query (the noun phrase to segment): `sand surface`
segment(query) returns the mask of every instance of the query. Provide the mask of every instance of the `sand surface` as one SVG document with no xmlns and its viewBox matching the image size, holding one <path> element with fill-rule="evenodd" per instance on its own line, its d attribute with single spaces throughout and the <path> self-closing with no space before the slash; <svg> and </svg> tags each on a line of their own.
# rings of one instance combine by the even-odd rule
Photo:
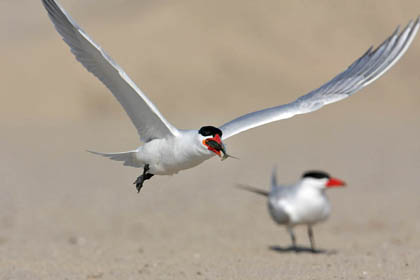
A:
<svg viewBox="0 0 420 280">
<path fill-rule="evenodd" d="M 420 279 L 420 263 L 420 130 L 420 37 L 416 39 L 402 60 L 383 77 L 361 92 L 344 101 L 329 106 L 317 112 L 251 130 L 227 141 L 228 151 L 241 159 L 221 162 L 215 158 L 193 169 L 169 177 L 153 177 L 138 196 L 132 183 L 140 171 L 85 153 L 86 149 L 111 152 L 132 149 L 140 144 L 135 130 L 113 96 L 77 63 L 52 27 L 39 0 L 1 0 L 0 5 L 1 78 L 0 92 L 0 279 L 364 279 Z M 201 1 L 61 0 L 62 4 L 79 23 L 131 76 L 172 123 L 180 128 L 197 128 L 203 125 L 219 125 L 243 113 L 288 102 L 320 85 L 344 69 L 371 45 L 376 45 L 388 36 L 398 24 L 404 25 L 420 13 L 419 1 L 238 1 Z M 328 192 L 333 208 L 331 219 L 315 228 L 316 245 L 326 253 L 292 252 L 287 250 L 290 240 L 285 230 L 271 221 L 263 198 L 238 190 L 234 184 L 247 183 L 267 190 L 273 164 L 277 164 L 279 182 L 292 183 L 307 169 L 323 169 L 347 182 L 349 187 Z M 299 244 L 306 248 L 309 244 L 304 227 L 296 229 Z"/>
</svg>

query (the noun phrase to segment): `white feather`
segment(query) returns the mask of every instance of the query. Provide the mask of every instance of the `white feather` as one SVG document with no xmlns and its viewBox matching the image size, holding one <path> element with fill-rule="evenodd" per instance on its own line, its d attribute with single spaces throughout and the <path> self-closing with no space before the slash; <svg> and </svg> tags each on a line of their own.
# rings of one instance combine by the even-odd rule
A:
<svg viewBox="0 0 420 280">
<path fill-rule="evenodd" d="M 320 87 L 288 104 L 278 106 L 265 109 L 244 115 L 224 124 L 220 128 L 223 132 L 223 140 L 242 132 L 268 123 L 315 111 L 326 105 L 346 98 L 368 85 L 384 74 L 388 69 L 398 61 L 405 52 L 411 43 L 417 32 L 419 27 L 419 17 L 415 22 L 411 21 L 401 33 L 398 29 L 379 46 L 373 52 L 371 48 L 344 71 Z"/>
<path fill-rule="evenodd" d="M 56 29 L 62 37 L 65 42 L 70 46 L 72 52 L 88 71 L 92 73 L 106 85 L 123 107 L 137 129 L 138 133 L 143 141 L 147 142 L 153 139 L 179 135 L 178 130 L 168 122 L 149 99 L 141 91 L 129 77 L 120 66 L 115 63 L 108 54 L 88 36 L 66 12 L 59 4 L 52 0 L 42 0 L 51 20 L 54 24 Z"/>
</svg>

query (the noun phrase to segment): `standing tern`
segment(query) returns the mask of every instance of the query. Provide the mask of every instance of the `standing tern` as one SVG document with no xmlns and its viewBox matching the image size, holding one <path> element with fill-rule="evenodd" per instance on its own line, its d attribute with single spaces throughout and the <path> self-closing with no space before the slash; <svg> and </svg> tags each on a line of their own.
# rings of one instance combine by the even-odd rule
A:
<svg viewBox="0 0 420 280">
<path fill-rule="evenodd" d="M 332 177 L 327 173 L 320 171 L 309 171 L 304 173 L 301 178 L 296 184 L 289 186 L 284 186 L 278 185 L 274 168 L 273 170 L 271 184 L 271 191 L 269 192 L 245 185 L 239 185 L 240 188 L 268 197 L 268 209 L 273 220 L 280 225 L 285 225 L 290 235 L 292 242 L 292 249 L 297 251 L 296 240 L 293 230 L 294 225 L 306 225 L 312 251 L 316 253 L 315 244 L 312 226 L 317 223 L 327 219 L 331 210 L 329 202 L 325 192 L 325 189 L 346 186 L 342 180 Z"/>
<path fill-rule="evenodd" d="M 326 105 L 346 98 L 369 84 L 378 78 L 400 59 L 407 49 L 418 31 L 419 25 L 419 18 L 415 21 L 410 21 L 406 27 L 399 33 L 399 28 L 376 49 L 371 48 L 344 71 L 325 84 L 290 103 L 265 109 L 244 115 L 218 127 L 212 126 L 204 126 L 197 130 L 179 130 L 169 123 L 150 100 L 136 85 L 116 62 L 97 44 L 90 38 L 55 0 L 41 0 L 56 29 L 63 39 L 70 47 L 77 60 L 82 63 L 85 68 L 105 84 L 122 106 L 135 126 L 140 138 L 145 144 L 134 150 L 118 153 L 93 153 L 121 162 L 128 166 L 143 168 L 143 172 L 134 183 L 139 193 L 144 181 L 155 175 L 171 175 L 185 169 L 191 168 L 216 155 L 224 159 L 229 157 L 222 141 L 243 131 L 272 122 L 317 110 Z"/>
</svg>

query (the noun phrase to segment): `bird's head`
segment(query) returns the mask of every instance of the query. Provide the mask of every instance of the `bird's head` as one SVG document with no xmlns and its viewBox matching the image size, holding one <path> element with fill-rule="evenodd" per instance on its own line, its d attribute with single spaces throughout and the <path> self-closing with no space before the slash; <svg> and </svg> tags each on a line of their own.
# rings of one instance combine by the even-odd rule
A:
<svg viewBox="0 0 420 280">
<path fill-rule="evenodd" d="M 343 181 L 339 179 L 332 177 L 327 173 L 322 171 L 306 171 L 302 176 L 302 184 L 304 184 L 308 186 L 322 190 L 322 189 L 338 187 L 342 187 L 346 185 L 347 184 Z"/>
<path fill-rule="evenodd" d="M 233 156 L 231 156 L 226 153 L 226 149 L 224 144 L 223 143 L 221 138 L 223 133 L 219 128 L 212 126 L 204 126 L 199 129 L 198 133 L 202 144 L 205 149 L 215 154 L 224 160 L 225 159 Z"/>
<path fill-rule="evenodd" d="M 204 148 L 212 152 L 220 157 L 222 157 L 222 151 L 225 155 L 225 148 L 223 143 L 221 139 L 222 135 L 222 131 L 218 128 L 211 126 L 205 126 L 200 128 L 198 132 L 200 136 L 200 139 L 203 146 L 204 144 Z"/>
</svg>

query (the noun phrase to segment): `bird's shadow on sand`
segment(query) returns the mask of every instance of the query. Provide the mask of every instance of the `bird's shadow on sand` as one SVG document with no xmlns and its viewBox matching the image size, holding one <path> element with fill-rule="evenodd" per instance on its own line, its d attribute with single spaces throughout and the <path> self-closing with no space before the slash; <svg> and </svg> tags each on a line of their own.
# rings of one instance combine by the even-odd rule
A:
<svg viewBox="0 0 420 280">
<path fill-rule="evenodd" d="M 335 250 L 331 250 L 317 249 L 313 250 L 313 248 L 296 246 L 297 247 L 291 246 L 287 247 L 275 246 L 269 246 L 269 250 L 279 253 L 305 253 L 318 254 L 333 255 L 339 253 Z"/>
</svg>

